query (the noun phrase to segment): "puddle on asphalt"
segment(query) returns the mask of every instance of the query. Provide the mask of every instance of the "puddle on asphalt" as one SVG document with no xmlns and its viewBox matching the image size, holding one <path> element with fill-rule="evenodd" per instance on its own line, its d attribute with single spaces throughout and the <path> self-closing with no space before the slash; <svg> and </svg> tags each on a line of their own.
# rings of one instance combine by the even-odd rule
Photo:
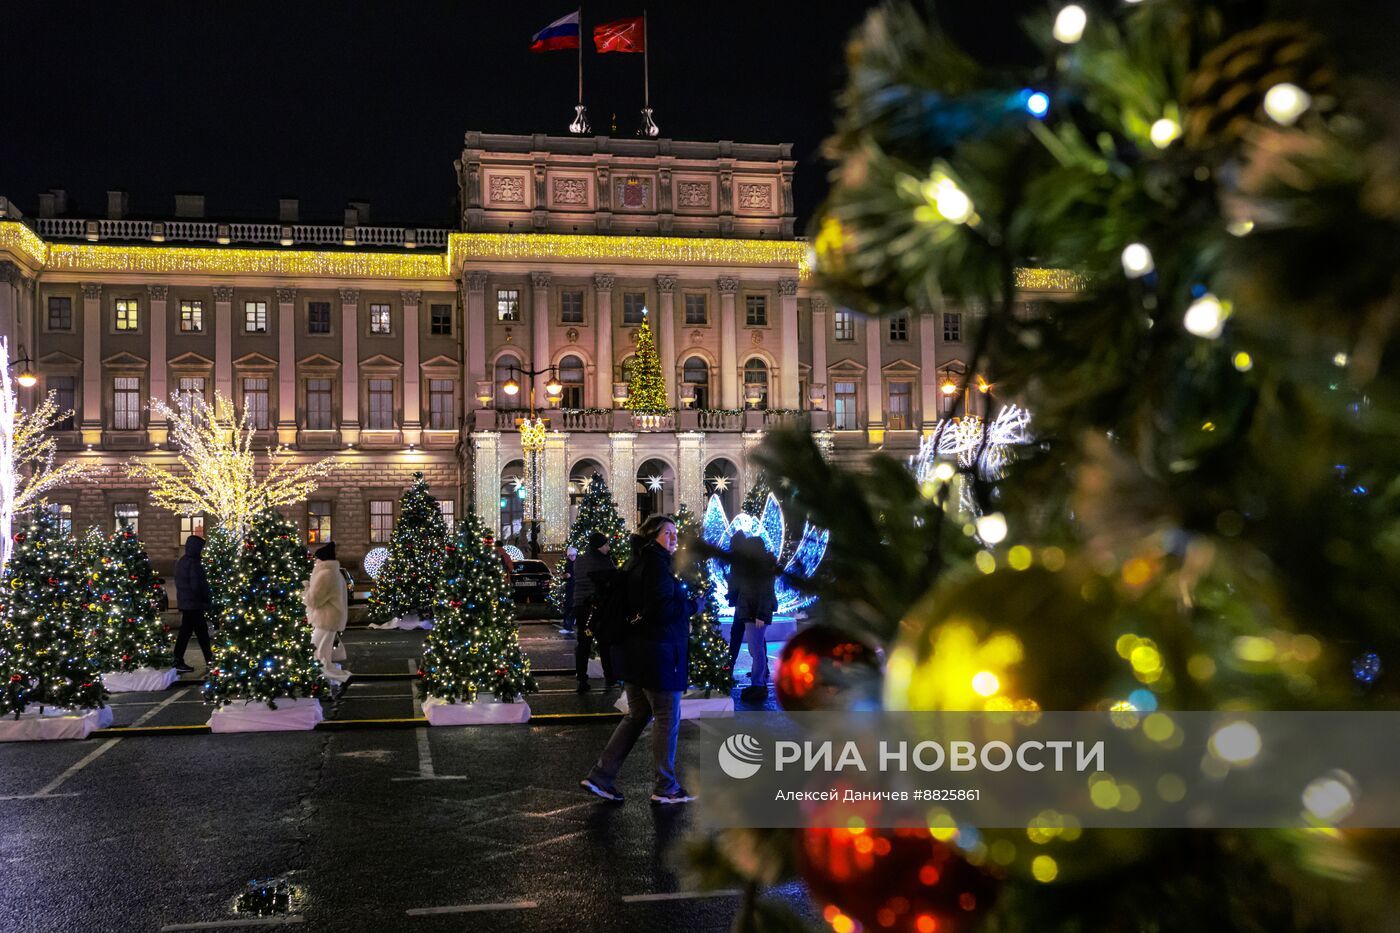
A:
<svg viewBox="0 0 1400 933">
<path fill-rule="evenodd" d="M 303 896 L 303 889 L 284 878 L 250 881 L 247 888 L 235 898 L 234 911 L 240 915 L 262 917 L 291 914 L 300 903 Z"/>
</svg>

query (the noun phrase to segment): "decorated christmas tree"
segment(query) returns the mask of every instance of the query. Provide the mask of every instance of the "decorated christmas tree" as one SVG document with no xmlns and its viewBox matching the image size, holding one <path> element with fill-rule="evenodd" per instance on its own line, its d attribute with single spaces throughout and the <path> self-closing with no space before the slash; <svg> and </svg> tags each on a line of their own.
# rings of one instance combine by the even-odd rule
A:
<svg viewBox="0 0 1400 933">
<path fill-rule="evenodd" d="M 12 535 L 13 550 L 0 581 L 0 701 L 0 714 L 19 714 L 30 708 L 94 709 L 104 706 L 107 694 L 87 650 L 84 601 L 86 579 L 76 563 L 70 542 L 58 532 L 56 520 L 46 509 L 32 509 L 18 531 Z"/>
<path fill-rule="evenodd" d="M 123 521 L 121 529 L 109 537 L 91 567 L 88 583 L 86 624 L 91 636 L 91 655 L 102 672 L 131 672 L 141 669 L 168 668 L 170 659 L 169 636 L 159 614 L 161 588 L 139 536 Z"/>
<path fill-rule="evenodd" d="M 298 541 L 296 527 L 271 508 L 254 515 L 250 527 L 239 539 L 232 556 L 210 560 L 207 575 L 222 603 L 221 620 L 214 646 L 214 662 L 204 688 L 205 697 L 219 707 L 237 700 L 262 700 L 274 709 L 279 698 L 318 697 L 326 687 L 315 657 L 301 597 L 311 569 L 309 557 Z"/>
<path fill-rule="evenodd" d="M 595 473 L 588 481 L 567 539 L 567 546 L 573 547 L 582 555 L 592 532 L 596 531 L 607 537 L 610 547 L 609 554 L 620 567 L 630 554 L 630 537 L 619 514 L 616 503 L 604 479 Z M 565 588 L 566 561 L 561 560 L 556 565 L 549 599 L 554 608 L 562 611 Z"/>
<path fill-rule="evenodd" d="M 708 695 L 712 691 L 728 692 L 735 683 L 728 656 L 728 645 L 720 630 L 718 608 L 713 597 L 713 588 L 708 567 L 709 563 L 700 552 L 702 529 L 699 518 L 683 503 L 676 516 L 679 539 L 676 561 L 679 576 L 687 585 L 691 593 L 703 593 L 705 598 L 701 610 L 691 617 L 688 656 L 690 684 Z"/>
<path fill-rule="evenodd" d="M 668 411 L 670 407 L 667 402 L 665 380 L 649 322 L 644 319 L 637 332 L 636 351 L 629 373 L 627 407 L 635 412 L 656 413 Z"/>
<path fill-rule="evenodd" d="M 388 559 L 376 583 L 369 602 L 369 619 L 380 624 L 412 615 L 426 618 L 432 614 L 448 533 L 436 499 L 429 494 L 426 480 L 421 472 L 415 472 L 412 486 L 402 495 L 399 514 L 391 536 Z"/>
<path fill-rule="evenodd" d="M 427 696 L 454 703 L 474 703 L 480 693 L 488 693 L 501 702 L 512 702 L 537 689 L 527 657 L 521 652 L 510 588 L 505 579 L 504 566 L 494 551 L 493 533 L 475 513 L 470 513 L 445 549 L 434 611 L 434 627 L 427 635 L 420 673 L 422 687 Z"/>
<path fill-rule="evenodd" d="M 1162 1 L 1063 9 L 1029 25 L 1046 64 L 1017 71 L 976 62 L 931 20 L 933 8 L 891 3 L 872 13 L 850 48 L 851 74 L 828 155 L 835 163 L 833 191 L 816 229 L 819 286 L 841 304 L 874 315 L 972 305 L 985 310 L 969 337 L 964 382 L 984 377 L 991 405 L 1015 400 L 1033 411 L 1039 442 L 975 498 L 994 509 L 973 521 L 937 473 L 922 485 L 893 457 L 875 456 L 860 474 L 832 467 L 807 435 L 779 435 L 758 455 L 793 511 L 832 531 L 821 592 L 834 647 L 887 654 L 882 705 L 891 710 L 1064 710 L 1173 711 L 1394 709 L 1400 690 L 1387 668 L 1400 656 L 1400 494 L 1400 369 L 1400 279 L 1400 166 L 1394 91 L 1339 76 L 1325 39 L 1306 24 L 1265 19 L 1269 4 Z M 1301 796 L 1309 830 L 1081 830 L 1077 827 L 735 831 L 713 838 L 701 862 L 713 884 L 758 886 L 800 875 L 831 929 L 915 931 L 1379 930 L 1395 918 L 1399 843 L 1394 832 L 1338 828 L 1326 804 Z M 750 897 L 735 929 L 794 929 L 801 923 Z M 810 682 L 838 661 L 832 651 L 802 658 Z"/>
<path fill-rule="evenodd" d="M 759 469 L 756 473 L 754 481 L 745 495 L 741 505 L 741 511 L 755 518 L 760 517 L 766 504 L 769 495 L 772 491 L 768 479 L 766 471 Z"/>
</svg>

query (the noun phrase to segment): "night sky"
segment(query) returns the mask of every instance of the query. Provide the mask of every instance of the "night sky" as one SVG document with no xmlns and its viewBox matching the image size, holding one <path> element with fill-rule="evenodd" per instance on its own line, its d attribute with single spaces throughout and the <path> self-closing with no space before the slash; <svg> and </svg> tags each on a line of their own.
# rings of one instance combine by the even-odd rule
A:
<svg viewBox="0 0 1400 933">
<path fill-rule="evenodd" d="M 398 2 L 302 0 L 177 3 L 48 1 L 6 4 L 1 68 L 8 91 L 0 137 L 0 192 L 34 215 L 39 191 L 61 186 L 69 192 L 71 216 L 105 217 L 107 188 L 129 191 L 132 217 L 171 217 L 175 192 L 203 192 L 210 218 L 275 220 L 278 196 L 300 197 L 302 220 L 338 222 L 347 200 L 370 200 L 370 223 L 454 226 L 452 161 L 460 155 L 463 131 L 566 134 L 576 95 L 576 52 L 529 53 L 530 35 L 572 8 L 568 0 L 402 0 Z M 817 150 L 832 126 L 832 98 L 845 79 L 843 43 L 873 3 L 861 0 L 822 3 L 708 0 L 653 4 L 650 28 L 652 104 L 663 135 L 678 139 L 792 142 L 799 164 L 795 185 L 800 228 L 823 195 L 825 170 Z M 634 135 L 642 102 L 642 56 L 592 53 L 590 43 L 584 54 L 586 104 L 596 132 L 606 132 L 615 112 L 619 135 Z M 976 43 L 1010 32 L 1024 1 L 980 0 L 946 4 L 957 28 Z M 599 22 L 640 12 L 643 4 L 609 0 L 584 6 L 585 35 Z"/>
</svg>

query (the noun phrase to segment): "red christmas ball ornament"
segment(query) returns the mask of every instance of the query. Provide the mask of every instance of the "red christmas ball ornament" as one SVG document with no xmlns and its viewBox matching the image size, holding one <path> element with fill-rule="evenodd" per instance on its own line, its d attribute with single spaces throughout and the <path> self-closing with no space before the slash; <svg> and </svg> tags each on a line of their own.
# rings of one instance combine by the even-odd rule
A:
<svg viewBox="0 0 1400 933">
<path fill-rule="evenodd" d="M 100 597 L 103 602 L 110 602 L 112 598 L 110 594 L 104 592 Z M 53 583 L 52 579 L 50 582 Z"/>
<path fill-rule="evenodd" d="M 13 674 L 10 678 L 10 682 L 15 683 L 21 682 L 22 678 L 21 674 Z"/>
<path fill-rule="evenodd" d="M 245 540 L 244 545 L 244 549 L 253 549 L 256 545 L 250 540 Z"/>
<path fill-rule="evenodd" d="M 459 608 L 463 605 L 461 600 L 451 600 L 450 603 L 451 608 Z"/>
<path fill-rule="evenodd" d="M 59 581 L 53 577 L 49 577 L 47 580 L 48 585 L 53 586 L 57 585 Z M 104 595 L 104 599 L 109 599 L 111 598 Z"/>
<path fill-rule="evenodd" d="M 1001 884 L 998 878 L 967 861 L 955 846 L 932 837 L 927 829 L 867 829 L 807 828 L 798 833 L 798 866 L 814 898 L 824 905 L 824 919 L 837 930 L 841 915 L 860 924 L 856 929 L 902 933 L 963 933 L 975 929 L 983 914 L 993 905 Z"/>
<path fill-rule="evenodd" d="M 26 535 L 21 532 L 17 533 L 13 536 L 13 540 L 17 543 L 23 543 L 26 539 Z"/>
<path fill-rule="evenodd" d="M 777 700 L 784 710 L 805 711 L 848 708 L 861 700 L 878 701 L 880 690 L 880 661 L 874 649 L 864 643 L 827 626 L 815 625 L 798 631 L 787 643 L 780 654 L 775 682 Z"/>
</svg>

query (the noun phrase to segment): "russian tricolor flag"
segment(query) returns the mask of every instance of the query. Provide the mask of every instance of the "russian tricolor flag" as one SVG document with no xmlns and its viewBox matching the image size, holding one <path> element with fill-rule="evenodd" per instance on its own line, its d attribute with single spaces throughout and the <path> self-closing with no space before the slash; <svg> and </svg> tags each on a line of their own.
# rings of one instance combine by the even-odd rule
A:
<svg viewBox="0 0 1400 933">
<path fill-rule="evenodd" d="M 576 49 L 580 47 L 580 11 L 577 10 L 551 23 L 533 36 L 530 52 L 542 52 L 565 49 Z"/>
</svg>

